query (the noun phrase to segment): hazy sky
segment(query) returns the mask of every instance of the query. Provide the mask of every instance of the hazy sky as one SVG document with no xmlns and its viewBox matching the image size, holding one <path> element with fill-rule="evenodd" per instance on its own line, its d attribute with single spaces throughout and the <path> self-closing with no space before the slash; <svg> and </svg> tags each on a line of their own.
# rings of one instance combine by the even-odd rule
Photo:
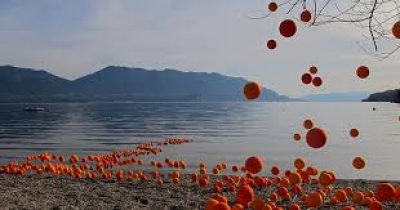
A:
<svg viewBox="0 0 400 210">
<path fill-rule="evenodd" d="M 46 70 L 54 74 L 70 79 L 74 79 L 110 65 L 119 65 L 131 67 L 142 67 L 154 69 L 174 68 L 186 71 L 218 72 L 226 75 L 243 77 L 260 82 L 263 86 L 291 96 L 297 96 L 310 93 L 367 90 L 376 91 L 400 87 L 400 52 L 384 61 L 363 52 L 355 42 L 364 40 L 362 30 L 340 25 L 330 25 L 310 28 L 299 23 L 297 36 L 289 39 L 280 37 L 277 29 L 280 21 L 291 16 L 285 15 L 283 11 L 263 20 L 251 20 L 246 16 L 264 14 L 269 1 L 260 0 L 73 0 L 0 0 L 0 63 Z M 319 74 L 325 80 L 322 88 L 302 85 L 299 79 L 303 72 L 307 71 L 310 65 L 316 65 L 319 69 Z M 372 75 L 366 80 L 359 80 L 355 75 L 355 70 L 360 64 L 369 65 Z M 275 51 L 267 50 L 264 45 L 267 39 L 277 39 L 278 47 Z"/>
</svg>

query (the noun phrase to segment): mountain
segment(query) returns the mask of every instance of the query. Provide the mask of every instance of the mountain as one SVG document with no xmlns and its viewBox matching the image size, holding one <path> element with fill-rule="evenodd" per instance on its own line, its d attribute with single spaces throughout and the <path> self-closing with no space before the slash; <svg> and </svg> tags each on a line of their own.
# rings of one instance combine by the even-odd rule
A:
<svg viewBox="0 0 400 210">
<path fill-rule="evenodd" d="M 44 102 L 55 101 L 60 102 L 67 101 L 242 101 L 246 100 L 243 95 L 243 87 L 247 81 L 243 78 L 226 76 L 216 73 L 188 72 L 184 72 L 172 69 L 165 69 L 161 71 L 155 70 L 148 70 L 141 68 L 132 68 L 112 66 L 107 67 L 87 76 L 71 81 L 55 76 L 43 70 L 39 71 L 31 69 L 8 66 L 0 67 L 0 102 Z M 264 101 L 286 101 L 290 100 L 288 97 L 280 95 L 274 91 L 263 88 L 262 96 L 257 100 Z"/>
<path fill-rule="evenodd" d="M 299 98 L 305 101 L 320 102 L 358 102 L 362 101 L 362 99 L 366 98 L 371 93 L 369 92 L 362 91 L 358 91 L 356 92 L 351 92 L 335 93 L 315 94 L 306 95 Z"/>
<path fill-rule="evenodd" d="M 89 94 L 118 95 L 129 95 L 150 100 L 156 100 L 161 97 L 165 99 L 172 98 L 170 99 L 179 98 L 187 100 L 216 101 L 239 101 L 244 100 L 243 91 L 243 87 L 247 81 L 242 78 L 225 76 L 215 73 L 189 72 L 184 72 L 172 69 L 166 69 L 162 71 L 152 70 L 148 70 L 140 68 L 129 68 L 125 67 L 109 66 L 99 71 L 73 81 L 75 89 L 78 93 Z M 268 100 L 273 101 L 284 100 L 288 100 L 288 97 L 282 96 L 271 90 L 263 88 L 263 93 L 259 100 Z"/>
<path fill-rule="evenodd" d="M 0 66 L 0 93 L 6 94 L 27 95 L 36 93 L 45 94 L 63 93 L 65 87 L 69 85 L 70 81 L 53 75 L 43 70 L 39 70 L 39 71 L 26 68 L 21 68 L 10 66 Z"/>
<path fill-rule="evenodd" d="M 400 103 L 400 89 L 396 89 L 394 90 L 389 90 L 381 92 L 370 94 L 367 98 L 362 101 L 366 102 L 387 102 L 396 103 Z"/>
</svg>

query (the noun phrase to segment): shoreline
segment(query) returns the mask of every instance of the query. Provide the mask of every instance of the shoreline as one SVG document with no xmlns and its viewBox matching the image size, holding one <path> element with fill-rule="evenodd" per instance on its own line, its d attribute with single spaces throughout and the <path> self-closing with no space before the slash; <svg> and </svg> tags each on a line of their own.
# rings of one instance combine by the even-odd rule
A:
<svg viewBox="0 0 400 210">
<path fill-rule="evenodd" d="M 19 175 L 0 175 L 0 209 L 99 209 L 113 209 L 174 210 L 199 210 L 204 209 L 204 203 L 215 194 L 212 191 L 212 185 L 201 189 L 197 184 L 190 182 L 190 174 L 183 174 L 179 184 L 173 184 L 170 179 L 165 179 L 163 186 L 156 186 L 155 180 L 149 179 L 146 181 L 118 181 L 115 179 L 110 180 L 74 179 L 62 176 L 54 176 L 45 174 L 41 175 L 31 175 L 27 176 Z M 357 179 L 351 180 L 343 179 L 339 179 L 332 185 L 332 189 L 350 186 L 358 190 L 374 190 L 377 184 L 386 181 Z M 276 189 L 277 185 L 267 188 L 258 188 L 255 192 L 256 196 L 266 196 L 272 189 Z M 234 204 L 234 194 L 224 189 L 222 194 L 227 197 L 230 204 Z M 345 203 L 333 207 L 329 205 L 329 201 L 325 201 L 326 204 L 317 209 L 341 209 Z M 400 206 L 392 202 L 387 204 L 384 209 L 398 209 Z M 210 175 L 210 183 L 222 177 L 219 175 Z M 399 185 L 400 181 L 390 181 L 392 184 Z M 368 209 L 367 207 L 357 206 L 356 209 Z M 278 202 L 283 206 L 289 206 L 282 202 Z M 309 189 L 316 187 L 310 184 Z M 169 174 L 163 174 L 165 177 Z"/>
</svg>

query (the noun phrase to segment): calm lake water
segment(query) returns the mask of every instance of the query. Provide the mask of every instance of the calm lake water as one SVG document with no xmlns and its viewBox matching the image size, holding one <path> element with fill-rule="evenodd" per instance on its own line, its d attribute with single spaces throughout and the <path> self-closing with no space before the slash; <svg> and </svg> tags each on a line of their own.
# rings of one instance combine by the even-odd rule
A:
<svg viewBox="0 0 400 210">
<path fill-rule="evenodd" d="M 0 104 L 0 163 L 5 163 L 14 159 L 20 159 L 26 155 L 42 153 L 47 150 L 51 153 L 68 155 L 74 153 L 83 155 L 105 153 L 117 148 L 133 148 L 135 143 L 151 140 L 160 140 L 170 137 L 194 138 L 194 143 L 170 147 L 166 147 L 161 155 L 148 157 L 147 160 L 162 160 L 166 157 L 185 159 L 189 166 L 188 171 L 193 171 L 200 161 L 206 161 L 210 166 L 225 160 L 229 165 L 243 163 L 246 157 L 253 155 L 264 156 L 268 169 L 273 165 L 278 165 L 283 169 L 292 168 L 292 160 L 297 157 L 304 157 L 309 164 L 336 171 L 340 178 L 395 179 L 400 181 L 400 105 L 385 103 L 89 103 L 85 104 L 69 103 L 65 104 L 44 104 L 45 112 L 32 113 L 23 111 L 24 104 Z M 329 136 L 327 144 L 321 149 L 316 150 L 308 147 L 304 138 L 297 143 L 291 138 L 295 132 L 299 132 L 305 137 L 306 131 L 302 126 L 302 121 L 309 118 L 313 119 L 317 126 L 325 129 Z M 366 169 L 359 171 L 353 170 L 351 162 L 355 156 L 363 156 L 367 162 Z M 354 140 L 348 135 L 351 127 L 359 128 L 360 136 Z M 265 175 L 270 170 L 264 170 Z"/>
</svg>

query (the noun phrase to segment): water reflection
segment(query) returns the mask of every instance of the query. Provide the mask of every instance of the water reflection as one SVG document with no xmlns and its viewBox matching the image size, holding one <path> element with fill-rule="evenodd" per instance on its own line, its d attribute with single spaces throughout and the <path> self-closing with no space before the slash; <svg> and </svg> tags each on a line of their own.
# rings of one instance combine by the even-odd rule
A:
<svg viewBox="0 0 400 210">
<path fill-rule="evenodd" d="M 400 141 L 398 116 L 400 116 L 400 109 L 399 105 L 380 103 L 375 104 L 367 103 L 190 103 L 93 103 L 79 104 L 66 104 L 45 104 L 46 112 L 32 113 L 24 112 L 22 104 L 0 104 L 0 162 L 46 151 L 50 151 L 57 154 L 83 154 L 104 153 L 117 148 L 132 148 L 139 142 L 151 140 L 159 140 L 169 137 L 187 137 L 196 139 L 194 144 L 166 148 L 163 154 L 157 157 L 161 160 L 166 157 L 182 159 L 186 159 L 189 165 L 195 166 L 201 160 L 207 161 L 210 165 L 224 161 L 237 165 L 249 155 L 260 155 L 268 159 L 267 166 L 279 165 L 285 168 L 290 168 L 295 157 L 304 157 L 309 163 L 328 169 L 340 170 L 344 177 L 354 177 L 400 179 L 400 169 L 394 168 L 400 155 L 397 151 Z M 307 147 L 304 141 L 294 142 L 291 136 L 296 132 L 301 132 L 304 137 L 306 131 L 302 127 L 302 121 L 307 118 L 313 118 L 317 125 L 326 128 L 329 135 L 329 140 L 325 148 L 318 150 L 313 150 Z M 367 163 L 366 170 L 355 172 L 351 166 L 351 160 L 358 155 L 366 157 Z M 360 131 L 360 137 L 355 141 L 349 137 L 348 132 L 351 127 L 357 127 Z"/>
</svg>

